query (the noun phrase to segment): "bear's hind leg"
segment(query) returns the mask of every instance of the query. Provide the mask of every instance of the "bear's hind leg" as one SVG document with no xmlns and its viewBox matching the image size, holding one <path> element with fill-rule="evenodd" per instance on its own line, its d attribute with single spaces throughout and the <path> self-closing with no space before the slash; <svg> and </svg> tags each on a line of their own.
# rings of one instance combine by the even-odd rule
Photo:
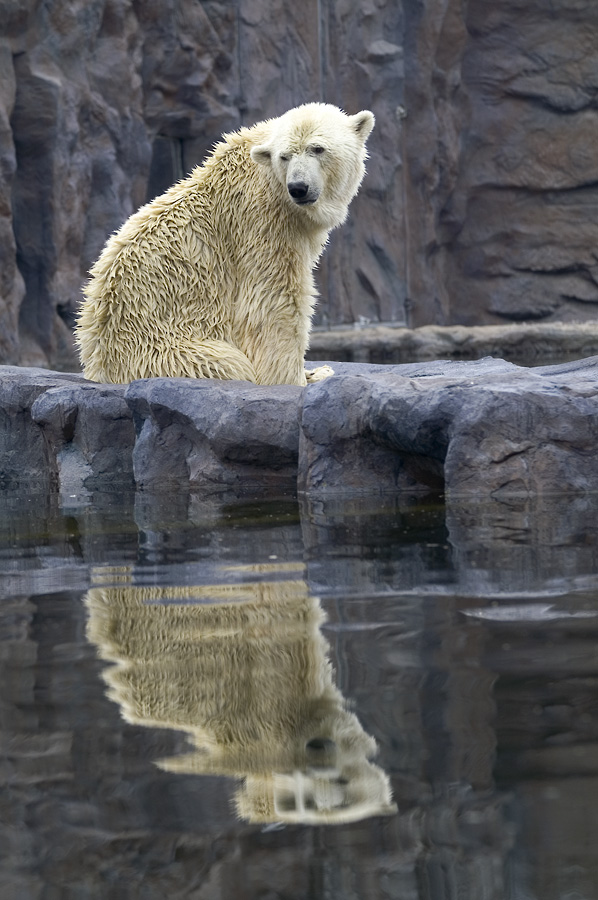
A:
<svg viewBox="0 0 598 900">
<path fill-rule="evenodd" d="M 172 348 L 168 358 L 162 361 L 163 374 L 173 377 L 209 378 L 225 380 L 244 380 L 256 383 L 257 379 L 254 367 L 247 356 L 231 343 L 219 340 L 205 340 L 177 346 Z"/>
</svg>

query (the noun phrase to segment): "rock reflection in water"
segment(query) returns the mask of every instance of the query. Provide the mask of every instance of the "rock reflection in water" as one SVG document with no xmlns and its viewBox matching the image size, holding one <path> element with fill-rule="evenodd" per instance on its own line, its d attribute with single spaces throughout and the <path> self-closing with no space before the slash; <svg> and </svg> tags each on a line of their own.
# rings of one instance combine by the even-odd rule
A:
<svg viewBox="0 0 598 900">
<path fill-rule="evenodd" d="M 310 595 L 304 579 L 188 587 L 97 587 L 87 591 L 86 602 L 89 611 L 88 638 L 97 646 L 101 658 L 113 664 L 103 672 L 110 697 L 119 704 L 125 720 L 132 724 L 182 730 L 189 735 L 193 749 L 184 755 L 159 761 L 160 767 L 171 772 L 226 775 L 244 778 L 235 798 L 238 816 L 251 822 L 320 824 L 353 822 L 373 816 L 395 814 L 388 778 L 371 760 L 377 749 L 374 739 L 367 735 L 335 686 L 326 642 L 319 628 L 325 618 L 318 599 Z M 251 577 L 278 566 L 243 566 Z"/>
</svg>

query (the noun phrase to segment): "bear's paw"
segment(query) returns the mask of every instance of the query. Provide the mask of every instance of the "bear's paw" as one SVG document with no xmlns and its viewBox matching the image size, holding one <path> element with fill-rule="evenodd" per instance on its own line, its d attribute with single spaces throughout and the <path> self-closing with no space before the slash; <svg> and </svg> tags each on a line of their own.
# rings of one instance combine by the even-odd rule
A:
<svg viewBox="0 0 598 900">
<path fill-rule="evenodd" d="M 308 384 L 321 381 L 335 374 L 334 371 L 328 364 L 309 371 L 305 370 L 306 379 Z"/>
</svg>

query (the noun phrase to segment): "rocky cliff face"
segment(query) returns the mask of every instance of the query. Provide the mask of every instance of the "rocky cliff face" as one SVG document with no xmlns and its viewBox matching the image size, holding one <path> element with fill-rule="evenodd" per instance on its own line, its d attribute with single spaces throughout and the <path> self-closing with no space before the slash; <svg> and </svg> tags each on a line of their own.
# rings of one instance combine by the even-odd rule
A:
<svg viewBox="0 0 598 900">
<path fill-rule="evenodd" d="M 371 107 L 379 121 L 370 143 L 369 173 L 346 226 L 333 236 L 318 276 L 322 299 L 318 322 L 327 326 L 365 320 L 417 325 L 432 323 L 482 324 L 535 319 L 580 320 L 598 319 L 597 215 L 598 64 L 594 50 L 598 36 L 598 8 L 592 0 L 554 0 L 549 9 L 541 0 L 499 0 L 490 8 L 480 0 L 376 0 L 287 2 L 192 0 L 2 0 L 0 22 L 0 362 L 73 367 L 70 327 L 85 275 L 107 238 L 138 206 L 198 164 L 221 133 L 316 98 L 336 103 L 350 112 Z"/>
</svg>

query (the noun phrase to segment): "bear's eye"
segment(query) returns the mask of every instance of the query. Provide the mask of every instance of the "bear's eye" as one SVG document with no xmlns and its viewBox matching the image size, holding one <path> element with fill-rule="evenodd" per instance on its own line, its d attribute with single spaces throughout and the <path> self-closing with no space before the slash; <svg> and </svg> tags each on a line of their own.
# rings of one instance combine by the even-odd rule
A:
<svg viewBox="0 0 598 900">
<path fill-rule="evenodd" d="M 325 148 L 321 146 L 315 146 L 312 148 L 312 152 L 317 155 L 321 155 L 325 152 Z"/>
<path fill-rule="evenodd" d="M 289 160 L 289 156 L 286 154 L 280 154 L 280 157 L 279 157 L 282 162 L 286 162 Z"/>
</svg>

